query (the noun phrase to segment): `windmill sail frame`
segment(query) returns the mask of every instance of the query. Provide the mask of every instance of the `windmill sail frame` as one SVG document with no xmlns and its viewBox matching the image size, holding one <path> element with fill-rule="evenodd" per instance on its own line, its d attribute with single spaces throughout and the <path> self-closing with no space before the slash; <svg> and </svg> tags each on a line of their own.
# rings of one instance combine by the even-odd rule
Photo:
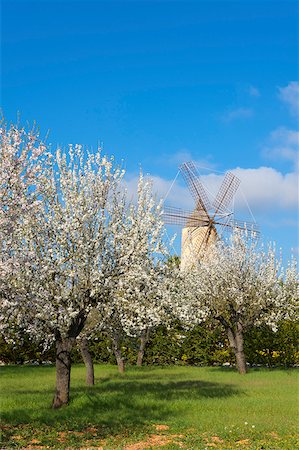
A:
<svg viewBox="0 0 299 450">
<path fill-rule="evenodd" d="M 227 172 L 217 193 L 212 203 L 202 183 L 194 162 L 190 161 L 184 163 L 179 166 L 179 170 L 195 202 L 195 207 L 191 211 L 184 209 L 166 206 L 163 213 L 165 224 L 182 226 L 182 243 L 181 266 L 183 268 L 187 267 L 193 258 L 200 259 L 206 255 L 210 246 L 220 237 L 217 228 L 231 230 L 236 228 L 244 230 L 251 230 L 258 234 L 259 232 L 256 224 L 234 220 L 233 216 L 233 212 L 228 209 L 231 204 L 240 184 L 239 178 L 231 172 Z"/>
</svg>

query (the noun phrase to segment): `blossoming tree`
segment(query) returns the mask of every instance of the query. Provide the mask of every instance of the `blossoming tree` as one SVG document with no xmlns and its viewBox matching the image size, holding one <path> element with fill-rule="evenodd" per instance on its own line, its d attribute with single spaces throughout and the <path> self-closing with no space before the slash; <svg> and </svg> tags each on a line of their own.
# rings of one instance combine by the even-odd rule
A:
<svg viewBox="0 0 299 450">
<path fill-rule="evenodd" d="M 105 284 L 105 289 L 100 292 L 97 305 L 98 327 L 93 326 L 96 315 L 94 310 L 86 328 L 86 334 L 91 336 L 96 331 L 105 331 L 111 339 L 113 349 L 120 372 L 124 372 L 124 362 L 121 350 L 121 340 L 126 335 L 134 336 L 142 334 L 147 329 L 160 323 L 165 316 L 164 305 L 164 298 L 167 294 L 164 284 L 166 273 L 166 267 L 165 262 L 170 254 L 164 238 L 165 231 L 162 219 L 162 205 L 153 197 L 151 180 L 145 180 L 141 174 L 139 179 L 136 202 L 128 202 L 125 194 L 118 203 L 116 214 L 120 214 L 118 224 L 122 225 L 122 233 L 115 226 L 113 232 L 114 247 L 109 249 L 112 253 L 109 258 L 117 265 L 121 264 L 119 259 L 130 258 L 126 270 Z M 93 325 L 89 326 L 92 320 Z"/>
<path fill-rule="evenodd" d="M 115 300 L 120 320 L 120 325 L 124 332 L 132 336 L 138 336 L 142 339 L 138 355 L 139 364 L 141 363 L 146 342 L 145 338 L 149 329 L 161 323 L 165 318 L 165 301 L 168 292 L 165 288 L 165 282 L 167 275 L 167 269 L 166 262 L 169 256 L 169 249 L 165 239 L 165 231 L 162 219 L 162 203 L 157 203 L 152 193 L 152 183 L 141 176 L 138 185 L 137 203 L 130 206 L 127 225 L 128 231 L 132 236 L 132 241 L 135 249 L 134 256 L 125 277 L 121 277 L 115 294 Z"/>
<path fill-rule="evenodd" d="M 70 353 L 76 339 L 83 327 L 90 309 L 95 303 L 95 294 L 109 278 L 117 276 L 119 268 L 108 262 L 106 256 L 113 243 L 111 231 L 119 218 L 114 214 L 123 173 L 119 168 L 113 169 L 113 161 L 101 156 L 100 152 L 88 154 L 77 145 L 74 149 L 71 145 L 67 153 L 59 151 L 48 164 L 43 166 L 41 175 L 36 186 L 39 201 L 37 210 L 28 219 L 22 233 L 22 237 L 19 241 L 19 259 L 27 262 L 21 266 L 17 275 L 18 287 L 18 320 L 30 335 L 46 345 L 55 340 L 56 346 L 56 390 L 53 402 L 54 409 L 67 403 L 69 399 L 70 372 L 71 364 Z"/>
<path fill-rule="evenodd" d="M 19 250 L 19 246 L 24 228 L 28 225 L 28 220 L 35 215 L 39 205 L 35 187 L 42 174 L 42 167 L 46 161 L 46 145 L 40 140 L 38 131 L 33 128 L 28 131 L 24 128 L 15 125 L 7 126 L 3 120 L 0 127 L 0 303 L 0 331 L 8 337 L 16 318 L 18 301 L 17 288 L 17 275 L 26 263 L 28 259 L 22 259 Z M 5 310 L 5 318 L 3 313 Z"/>
<path fill-rule="evenodd" d="M 177 307 L 177 311 L 186 323 L 194 323 L 209 317 L 219 322 L 226 330 L 230 346 L 234 352 L 239 373 L 246 373 L 246 362 L 243 348 L 244 336 L 244 331 L 254 325 L 266 323 L 274 329 L 278 321 L 284 318 L 291 319 L 295 317 L 296 311 L 296 300 L 298 296 L 298 281 L 295 260 L 290 263 L 285 271 L 275 256 L 275 250 L 270 244 L 266 250 L 258 246 L 258 242 L 252 240 L 246 235 L 235 231 L 228 245 L 222 241 L 218 241 L 213 250 L 207 257 L 180 275 L 182 305 Z"/>
</svg>

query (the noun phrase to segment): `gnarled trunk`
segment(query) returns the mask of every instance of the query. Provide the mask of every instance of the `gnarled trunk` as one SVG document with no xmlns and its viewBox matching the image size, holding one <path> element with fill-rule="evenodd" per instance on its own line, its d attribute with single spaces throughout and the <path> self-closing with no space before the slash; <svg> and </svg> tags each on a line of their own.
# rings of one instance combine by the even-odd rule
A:
<svg viewBox="0 0 299 450">
<path fill-rule="evenodd" d="M 246 365 L 246 360 L 244 351 L 243 346 L 244 339 L 243 338 L 243 331 L 242 327 L 240 323 L 236 323 L 236 330 L 234 333 L 231 327 L 227 328 L 227 332 L 230 345 L 234 353 L 236 360 L 237 367 L 240 374 L 246 374 L 247 370 Z"/>
<path fill-rule="evenodd" d="M 124 373 L 125 371 L 125 366 L 124 359 L 122 356 L 119 336 L 115 335 L 112 337 L 113 351 L 115 355 L 118 367 L 118 371 L 121 373 Z"/>
<path fill-rule="evenodd" d="M 56 386 L 55 393 L 52 405 L 53 408 L 59 408 L 64 405 L 68 404 L 69 400 L 70 381 L 71 365 L 71 351 L 75 343 L 77 337 L 83 329 L 86 319 L 86 313 L 83 308 L 74 319 L 70 325 L 66 338 L 62 338 L 59 330 L 56 330 L 55 336 L 56 338 Z"/>
<path fill-rule="evenodd" d="M 137 366 L 142 366 L 143 359 L 144 355 L 145 348 L 147 343 L 149 339 L 150 333 L 150 328 L 147 328 L 141 333 L 140 338 L 140 345 L 137 358 Z"/>
<path fill-rule="evenodd" d="M 70 379 L 71 367 L 71 351 L 74 344 L 75 340 L 74 338 L 67 338 L 63 339 L 59 338 L 56 341 L 56 388 L 54 397 L 52 405 L 53 408 L 59 408 L 64 405 L 68 404 L 69 400 Z"/>
<path fill-rule="evenodd" d="M 247 370 L 246 365 L 246 360 L 243 345 L 244 340 L 243 335 L 243 328 L 241 323 L 238 318 L 236 313 L 232 309 L 232 320 L 233 326 L 220 315 L 215 317 L 224 327 L 227 333 L 229 341 L 230 346 L 235 354 L 237 368 L 240 374 L 246 374 Z"/>
<path fill-rule="evenodd" d="M 82 338 L 80 342 L 80 352 L 86 368 L 86 384 L 89 385 L 94 385 L 94 368 L 92 359 L 91 355 L 89 351 L 88 341 L 86 338 Z"/>
</svg>

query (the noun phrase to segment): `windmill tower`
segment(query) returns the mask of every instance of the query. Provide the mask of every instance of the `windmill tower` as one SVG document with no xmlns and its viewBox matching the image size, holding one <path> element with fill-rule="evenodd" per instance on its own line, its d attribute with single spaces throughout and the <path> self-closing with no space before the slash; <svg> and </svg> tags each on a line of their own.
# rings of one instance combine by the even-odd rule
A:
<svg viewBox="0 0 299 450">
<path fill-rule="evenodd" d="M 227 172 L 216 196 L 211 202 L 201 181 L 196 168 L 193 162 L 187 162 L 181 165 L 179 169 L 190 191 L 195 202 L 195 207 L 193 211 L 189 211 L 174 207 L 164 207 L 164 220 L 166 224 L 182 226 L 181 267 L 183 269 L 189 266 L 195 258 L 200 259 L 208 255 L 212 245 L 221 235 L 224 229 L 230 229 L 237 228 L 245 230 L 248 229 L 257 232 L 256 224 L 234 220 L 232 211 L 228 210 L 239 187 L 240 181 L 232 172 Z"/>
</svg>

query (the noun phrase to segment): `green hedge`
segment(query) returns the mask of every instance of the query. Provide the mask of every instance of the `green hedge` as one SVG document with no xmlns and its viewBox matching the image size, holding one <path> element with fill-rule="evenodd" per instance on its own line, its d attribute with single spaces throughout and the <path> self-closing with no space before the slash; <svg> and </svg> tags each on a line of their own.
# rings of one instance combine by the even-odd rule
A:
<svg viewBox="0 0 299 450">
<path fill-rule="evenodd" d="M 208 323 L 186 330 L 176 322 L 170 329 L 160 325 L 152 332 L 144 356 L 144 365 L 166 365 L 170 364 L 187 365 L 220 365 L 234 362 L 234 358 L 229 348 L 226 336 L 221 328 Z M 270 367 L 281 365 L 287 367 L 299 364 L 299 352 L 298 348 L 299 336 L 299 323 L 284 321 L 279 324 L 277 332 L 273 332 L 268 326 L 255 327 L 246 333 L 244 345 L 247 361 L 251 365 L 262 365 Z M 0 337 L 0 360 L 5 363 L 23 364 L 29 361 L 34 361 L 40 364 L 45 361 L 55 362 L 55 346 L 44 352 L 41 346 L 31 342 L 28 336 L 24 335 L 24 339 L 14 344 L 8 344 Z M 98 334 L 97 339 L 90 342 L 90 350 L 95 362 L 108 363 L 115 363 L 115 358 L 111 348 L 110 338 L 103 334 Z M 126 337 L 122 343 L 122 350 L 127 364 L 136 364 L 139 343 L 137 339 Z M 80 353 L 76 347 L 73 351 L 73 362 L 82 362 Z"/>
<path fill-rule="evenodd" d="M 269 327 L 265 326 L 256 327 L 246 333 L 244 345 L 247 359 L 250 364 L 257 364 L 266 365 L 269 367 L 280 365 L 287 367 L 299 364 L 299 349 L 298 345 L 299 341 L 299 324 L 288 321 L 284 321 L 279 324 L 277 332 L 273 332 Z"/>
<path fill-rule="evenodd" d="M 5 341 L 0 334 L 0 361 L 6 363 L 19 364 L 23 364 L 29 362 L 35 362 L 41 364 L 44 362 L 51 362 L 55 361 L 55 350 L 54 346 L 44 351 L 43 347 L 31 341 L 26 333 L 23 333 L 22 340 L 16 338 L 16 342 L 14 344 L 10 344 Z"/>
</svg>

